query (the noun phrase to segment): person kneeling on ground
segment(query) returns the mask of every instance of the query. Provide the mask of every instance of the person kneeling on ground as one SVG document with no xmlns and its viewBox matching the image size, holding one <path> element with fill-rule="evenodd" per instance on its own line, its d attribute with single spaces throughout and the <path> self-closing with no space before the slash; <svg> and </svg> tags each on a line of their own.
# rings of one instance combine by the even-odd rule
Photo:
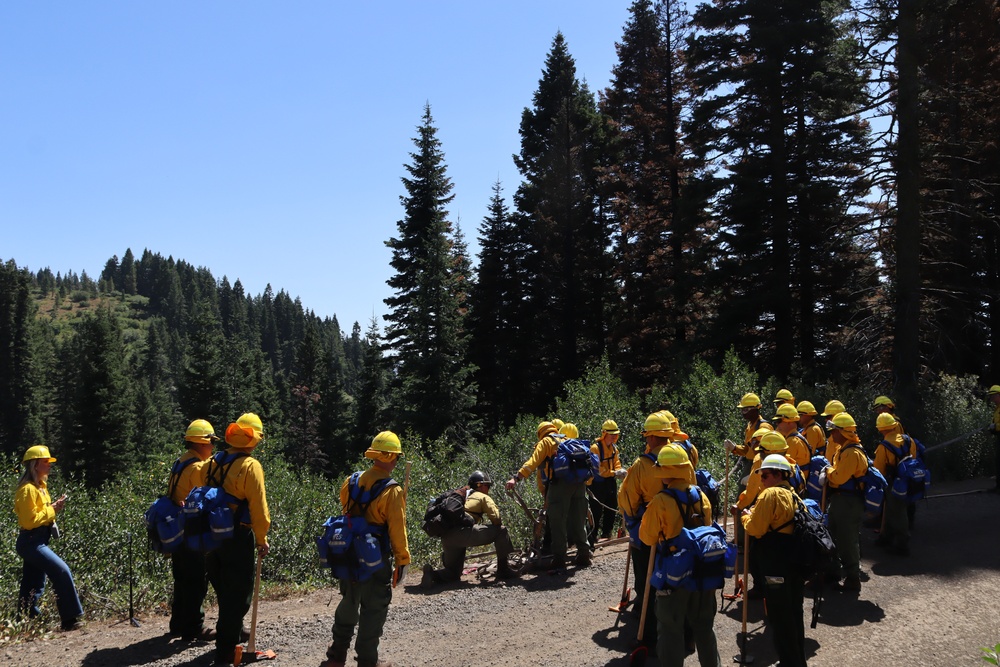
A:
<svg viewBox="0 0 1000 667">
<path fill-rule="evenodd" d="M 460 580 L 464 566 L 467 548 L 495 544 L 497 559 L 496 577 L 500 580 L 517 576 L 509 564 L 509 555 L 514 550 L 507 528 L 503 526 L 497 505 L 488 494 L 493 482 L 488 474 L 477 470 L 472 473 L 468 481 L 468 488 L 465 504 L 465 512 L 473 517 L 476 525 L 456 527 L 449 530 L 442 538 L 443 553 L 442 557 L 443 569 L 436 570 L 429 564 L 424 565 L 421 588 L 428 588 L 436 583 L 454 582 Z"/>
</svg>

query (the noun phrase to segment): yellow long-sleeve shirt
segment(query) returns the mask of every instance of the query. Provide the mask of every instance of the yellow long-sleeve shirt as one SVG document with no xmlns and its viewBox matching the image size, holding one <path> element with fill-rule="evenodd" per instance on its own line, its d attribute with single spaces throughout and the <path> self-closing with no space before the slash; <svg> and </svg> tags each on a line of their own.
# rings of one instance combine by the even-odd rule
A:
<svg viewBox="0 0 1000 667">
<path fill-rule="evenodd" d="M 536 470 L 540 470 L 543 478 L 552 479 L 552 459 L 555 455 L 558 448 L 558 441 L 549 434 L 537 442 L 531 455 L 520 468 L 518 473 L 521 478 L 527 478 Z M 539 484 L 541 488 L 542 481 L 540 477 Z"/>
<path fill-rule="evenodd" d="M 811 456 L 811 449 L 805 437 L 798 433 L 793 433 L 785 438 L 788 446 L 787 456 L 793 460 L 801 468 L 806 468 L 810 462 Z"/>
<path fill-rule="evenodd" d="M 756 455 L 756 449 L 750 445 L 753 435 L 758 429 L 773 430 L 773 426 L 769 422 L 759 419 L 752 422 L 748 422 L 744 434 L 743 444 L 734 446 L 733 454 L 739 456 L 743 456 L 752 461 Z"/>
<path fill-rule="evenodd" d="M 895 453 L 894 453 L 880 441 L 876 449 L 874 463 L 875 467 L 880 471 L 887 480 L 891 480 L 894 476 L 895 470 L 899 460 Z M 891 445 L 907 455 L 916 457 L 917 452 L 916 443 L 911 438 L 909 444 L 909 448 L 907 448 L 905 440 L 901 433 L 886 432 L 884 440 L 889 442 Z"/>
<path fill-rule="evenodd" d="M 409 552 L 406 522 L 406 506 L 402 488 L 396 484 L 384 489 L 368 507 L 365 516 L 366 521 L 371 524 L 386 526 L 396 568 L 409 564 L 411 557 Z M 390 472 L 373 466 L 359 477 L 358 484 L 364 490 L 370 489 L 378 480 L 390 477 Z M 344 480 L 340 492 L 340 501 L 345 512 L 348 508 L 349 498 L 349 477 Z"/>
<path fill-rule="evenodd" d="M 649 503 L 643 516 L 639 531 L 639 536 L 642 542 L 649 546 L 655 546 L 658 542 L 670 540 L 679 535 L 684 525 L 684 517 L 678 504 L 672 496 L 666 493 L 658 492 Z M 709 526 L 712 522 L 712 512 L 710 503 L 703 493 L 698 489 L 701 501 L 695 505 L 693 512 L 702 516 L 703 525 Z M 686 479 L 674 479 L 662 480 L 667 482 L 666 487 L 686 492 L 691 486 Z"/>
<path fill-rule="evenodd" d="M 179 461 L 183 464 L 190 459 L 197 459 L 193 463 L 186 465 L 179 474 L 176 485 L 170 498 L 178 505 L 183 505 L 185 500 L 192 489 L 206 484 L 206 466 L 209 457 L 202 459 L 194 449 L 189 449 L 180 456 Z M 168 483 L 168 490 L 172 481 L 171 479 Z"/>
<path fill-rule="evenodd" d="M 494 525 L 501 525 L 501 520 L 499 510 L 492 498 L 488 495 L 478 491 L 473 491 L 468 494 L 465 504 L 465 511 L 474 517 L 477 524 L 483 523 L 486 518 Z"/>
<path fill-rule="evenodd" d="M 824 452 L 827 443 L 825 433 L 822 427 L 814 421 L 801 429 L 801 433 L 807 440 L 809 448 L 813 455 Z"/>
<path fill-rule="evenodd" d="M 271 523 L 267 501 L 263 469 L 259 461 L 248 455 L 235 459 L 225 476 L 222 486 L 223 490 L 240 500 L 247 500 L 250 517 L 250 524 L 255 536 L 256 544 L 260 546 L 267 543 L 267 535 Z M 204 475 L 212 474 L 215 479 L 221 478 L 221 472 L 210 472 L 218 467 L 214 462 L 206 462 Z M 229 447 L 225 454 L 248 453 L 246 450 Z"/>
<path fill-rule="evenodd" d="M 16 489 L 14 497 L 14 512 L 17 517 L 20 528 L 30 530 L 54 523 L 56 516 L 55 510 L 52 506 L 46 483 L 42 481 L 38 486 L 29 481 L 23 483 Z"/>
<path fill-rule="evenodd" d="M 597 455 L 600 463 L 599 472 L 600 476 L 606 478 L 613 477 L 615 472 L 622 468 L 619 456 L 619 451 L 616 444 L 606 445 L 599 439 L 592 441 L 591 447 L 591 451 Z"/>
<path fill-rule="evenodd" d="M 835 489 L 849 483 L 851 479 L 863 477 L 867 471 L 867 457 L 860 447 L 848 444 L 839 448 L 827 472 L 828 485 Z"/>
<path fill-rule="evenodd" d="M 648 457 L 644 455 L 638 457 L 634 463 L 630 466 L 618 492 L 618 504 L 624 514 L 630 517 L 636 517 L 642 509 L 646 507 L 653 497 L 663 489 L 664 479 L 654 475 L 655 463 Z M 657 452 L 653 452 L 654 458 Z"/>
<path fill-rule="evenodd" d="M 749 535 L 755 538 L 759 538 L 792 520 L 797 504 L 797 498 L 792 489 L 785 483 L 762 490 L 749 514 L 741 516 L 741 520 L 744 528 Z M 783 534 L 791 534 L 795 527 L 790 524 L 777 531 Z"/>
<path fill-rule="evenodd" d="M 747 483 L 747 487 L 740 495 L 737 501 L 737 508 L 741 510 L 749 507 L 759 500 L 762 488 L 760 477 L 756 472 L 760 467 L 768 453 L 761 453 L 755 458 L 751 468 Z M 794 460 L 786 452 L 785 457 L 793 466 L 796 465 Z"/>
</svg>

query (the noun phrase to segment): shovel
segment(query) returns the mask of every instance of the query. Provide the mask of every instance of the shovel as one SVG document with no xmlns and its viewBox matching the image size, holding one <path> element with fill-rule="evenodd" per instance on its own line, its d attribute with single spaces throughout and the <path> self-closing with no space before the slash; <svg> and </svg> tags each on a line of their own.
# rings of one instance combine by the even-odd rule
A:
<svg viewBox="0 0 1000 667">
<path fill-rule="evenodd" d="M 749 665 L 754 663 L 754 656 L 747 653 L 747 645 L 748 639 L 747 632 L 748 610 L 748 603 L 749 601 L 745 595 L 742 602 L 742 641 L 740 644 L 740 653 L 733 657 L 733 662 L 742 665 Z M 748 577 L 749 547 L 749 534 L 744 530 L 744 545 L 743 580 L 746 581 Z"/>
<path fill-rule="evenodd" d="M 243 663 L 248 663 L 260 660 L 271 660 L 276 658 L 277 654 L 272 650 L 259 651 L 255 650 L 255 633 L 256 629 L 260 582 L 263 557 L 258 550 L 253 599 L 251 625 L 246 651 L 241 644 L 235 647 L 233 665 L 237 667 Z"/>
</svg>

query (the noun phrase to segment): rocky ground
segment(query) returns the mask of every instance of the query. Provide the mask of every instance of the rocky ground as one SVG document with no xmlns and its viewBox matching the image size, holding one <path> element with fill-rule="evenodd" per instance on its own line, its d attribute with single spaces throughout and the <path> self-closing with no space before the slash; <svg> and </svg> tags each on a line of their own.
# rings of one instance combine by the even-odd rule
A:
<svg viewBox="0 0 1000 667">
<path fill-rule="evenodd" d="M 992 485 L 992 480 L 935 486 L 933 498 L 920 502 L 910 558 L 890 557 L 873 545 L 874 534 L 865 528 L 863 539 L 865 581 L 860 596 L 829 593 L 817 629 L 808 629 L 809 599 L 806 603 L 808 664 L 818 667 L 908 665 L 951 667 L 983 664 L 978 647 L 1000 643 L 1000 494 L 976 492 Z M 618 615 L 607 610 L 619 601 L 625 564 L 624 545 L 598 550 L 593 567 L 557 574 L 538 573 L 498 585 L 469 574 L 461 584 L 428 592 L 420 589 L 417 570 L 395 594 L 382 642 L 382 657 L 404 667 L 496 667 L 627 666 L 638 623 L 630 614 Z M 139 629 L 121 621 L 91 621 L 81 630 L 7 646 L 0 654 L 0 664 L 53 667 L 79 665 L 89 667 L 211 665 L 213 646 L 170 640 L 165 616 L 142 617 Z M 276 650 L 279 658 L 268 664 L 317 666 L 324 658 L 338 592 L 323 590 L 292 599 L 260 602 L 257 647 Z M 741 622 L 741 604 L 729 602 L 720 611 L 715 624 L 723 664 L 733 664 Z M 774 664 L 775 658 L 763 622 L 763 602 L 753 601 L 749 607 L 749 651 L 756 667 Z M 697 665 L 697 658 L 691 655 L 685 665 Z M 654 655 L 645 664 L 657 664 Z"/>
</svg>

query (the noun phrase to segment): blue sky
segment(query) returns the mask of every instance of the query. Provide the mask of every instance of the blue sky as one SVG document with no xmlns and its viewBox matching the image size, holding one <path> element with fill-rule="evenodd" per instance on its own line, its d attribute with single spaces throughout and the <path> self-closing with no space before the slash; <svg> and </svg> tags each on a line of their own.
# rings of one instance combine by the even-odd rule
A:
<svg viewBox="0 0 1000 667">
<path fill-rule="evenodd" d="M 520 179 L 510 156 L 519 151 L 518 125 L 523 108 L 530 105 L 554 35 L 562 30 L 579 72 L 595 93 L 607 86 L 630 2 L 619 0 L 394 1 L 378 3 L 323 2 L 7 2 L 0 4 L 0 256 L 28 268 L 99 275 L 107 259 L 130 247 L 138 257 L 144 248 L 209 268 L 217 278 L 240 279 L 248 293 L 259 294 L 268 283 L 297 297 L 320 316 L 337 316 L 343 329 L 385 313 L 390 254 L 383 242 L 396 233 L 404 171 L 425 103 L 430 103 L 456 196 L 450 210 L 472 248 L 495 181 L 501 179 L 508 201 Z"/>
</svg>

